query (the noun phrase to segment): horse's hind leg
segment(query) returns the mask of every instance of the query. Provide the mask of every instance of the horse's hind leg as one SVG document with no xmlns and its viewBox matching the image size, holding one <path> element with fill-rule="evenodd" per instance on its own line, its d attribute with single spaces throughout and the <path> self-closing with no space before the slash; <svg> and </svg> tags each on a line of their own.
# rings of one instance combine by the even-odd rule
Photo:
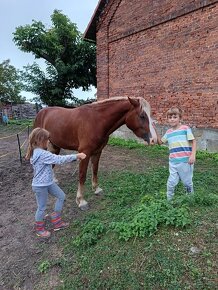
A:
<svg viewBox="0 0 218 290">
<path fill-rule="evenodd" d="M 95 194 L 98 195 L 102 194 L 103 192 L 103 191 L 98 185 L 98 172 L 99 162 L 102 151 L 100 151 L 100 152 L 96 154 L 91 156 L 92 172 L 92 187 L 94 191 Z"/>
<path fill-rule="evenodd" d="M 49 141 L 48 150 L 52 153 L 58 155 L 59 155 L 60 151 L 60 148 L 52 143 L 50 142 Z"/>
</svg>

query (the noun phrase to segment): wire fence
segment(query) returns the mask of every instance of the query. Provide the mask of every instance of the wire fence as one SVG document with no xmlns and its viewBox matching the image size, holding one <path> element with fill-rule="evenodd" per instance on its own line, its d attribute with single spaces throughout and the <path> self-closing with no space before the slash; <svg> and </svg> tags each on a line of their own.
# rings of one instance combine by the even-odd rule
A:
<svg viewBox="0 0 218 290">
<path fill-rule="evenodd" d="M 3 171 L 11 165 L 19 158 L 21 165 L 23 161 L 23 159 L 26 154 L 28 143 L 29 135 L 31 129 L 32 129 L 29 125 L 24 128 L 18 132 L 7 136 L 0 137 L 0 171 L 4 170 Z M 79 168 L 79 163 L 75 163 L 72 171 L 71 176 L 73 176 L 78 172 Z M 61 151 L 63 155 L 70 154 L 67 151 L 62 149 Z"/>
<path fill-rule="evenodd" d="M 12 134 L 7 136 L 0 137 L 0 163 L 3 158 L 8 156 L 9 157 L 13 158 L 14 156 L 18 156 L 20 160 L 21 164 L 22 162 L 22 161 L 24 150 L 26 150 L 27 149 L 29 133 L 30 130 L 29 125 L 27 126 L 17 133 Z"/>
</svg>

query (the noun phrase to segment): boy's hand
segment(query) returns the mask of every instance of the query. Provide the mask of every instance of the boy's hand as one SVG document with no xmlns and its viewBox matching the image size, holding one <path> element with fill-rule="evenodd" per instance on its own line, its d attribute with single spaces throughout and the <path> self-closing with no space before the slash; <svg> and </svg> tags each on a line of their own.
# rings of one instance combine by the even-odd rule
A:
<svg viewBox="0 0 218 290">
<path fill-rule="evenodd" d="M 155 138 L 150 138 L 150 145 L 155 145 L 156 143 L 154 139 Z"/>
<path fill-rule="evenodd" d="M 155 131 L 157 138 L 158 139 L 151 138 L 150 141 L 150 145 L 160 144 L 159 145 L 163 144 L 162 140 L 161 142 L 161 138 L 157 130 L 156 125 L 156 121 L 155 123 L 153 120 L 152 125 Z"/>
<path fill-rule="evenodd" d="M 191 164 L 194 164 L 196 159 L 194 155 L 191 155 L 189 158 L 189 162 L 187 163 Z"/>
<path fill-rule="evenodd" d="M 84 153 L 78 153 L 77 155 L 77 159 L 82 160 L 86 158 L 86 154 Z"/>
<path fill-rule="evenodd" d="M 196 140 L 194 140 L 196 139 L 192 140 L 192 152 L 189 158 L 189 162 L 187 163 L 192 164 L 194 164 L 196 160 Z"/>
</svg>

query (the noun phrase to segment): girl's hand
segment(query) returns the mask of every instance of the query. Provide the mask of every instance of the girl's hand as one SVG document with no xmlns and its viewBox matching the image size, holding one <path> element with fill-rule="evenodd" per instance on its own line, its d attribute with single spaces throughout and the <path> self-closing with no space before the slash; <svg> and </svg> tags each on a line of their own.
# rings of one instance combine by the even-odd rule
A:
<svg viewBox="0 0 218 290">
<path fill-rule="evenodd" d="M 84 153 L 78 153 L 77 155 L 77 159 L 82 160 L 86 158 L 86 154 Z"/>
</svg>

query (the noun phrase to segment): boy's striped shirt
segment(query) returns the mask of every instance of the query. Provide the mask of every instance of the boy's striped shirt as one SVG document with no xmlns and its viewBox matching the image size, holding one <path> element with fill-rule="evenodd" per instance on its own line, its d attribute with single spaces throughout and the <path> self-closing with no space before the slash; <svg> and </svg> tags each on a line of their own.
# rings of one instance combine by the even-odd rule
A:
<svg viewBox="0 0 218 290">
<path fill-rule="evenodd" d="M 176 163 L 181 162 L 188 162 L 190 156 L 192 151 L 192 147 L 189 141 L 190 141 L 195 139 L 193 135 L 192 131 L 190 127 L 186 125 L 181 125 L 177 130 L 169 129 L 162 138 L 161 141 L 164 143 L 168 142 L 170 154 L 169 155 L 169 160 Z"/>
</svg>

